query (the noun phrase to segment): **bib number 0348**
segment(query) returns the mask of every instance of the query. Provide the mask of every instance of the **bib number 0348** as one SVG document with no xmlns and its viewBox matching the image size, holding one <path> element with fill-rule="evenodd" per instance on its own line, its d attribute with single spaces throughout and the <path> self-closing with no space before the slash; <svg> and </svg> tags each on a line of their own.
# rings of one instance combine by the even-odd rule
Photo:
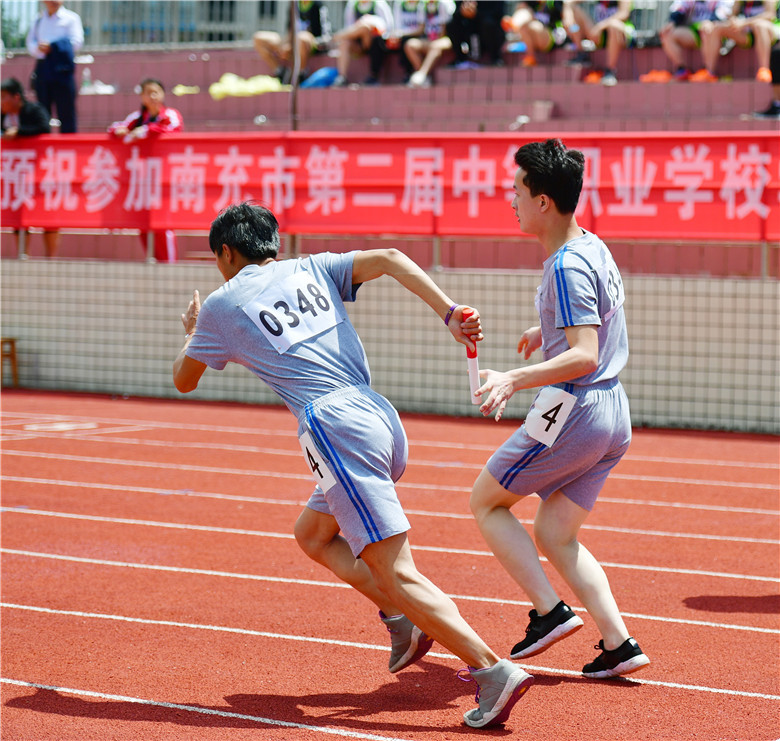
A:
<svg viewBox="0 0 780 741">
<path fill-rule="evenodd" d="M 244 306 L 243 310 L 279 354 L 283 354 L 294 344 L 305 341 L 335 326 L 342 320 L 326 289 L 303 270 L 287 277 L 279 283 L 268 287 L 258 296 Z"/>
</svg>

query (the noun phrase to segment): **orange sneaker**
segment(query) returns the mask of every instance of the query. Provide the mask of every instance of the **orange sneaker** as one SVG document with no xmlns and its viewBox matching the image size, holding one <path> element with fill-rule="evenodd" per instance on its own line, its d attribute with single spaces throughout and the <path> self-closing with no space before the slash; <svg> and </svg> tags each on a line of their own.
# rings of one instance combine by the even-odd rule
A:
<svg viewBox="0 0 780 741">
<path fill-rule="evenodd" d="M 766 67 L 760 67 L 757 72 L 755 79 L 760 82 L 771 83 L 772 81 L 772 75 L 770 69 Z"/>
<path fill-rule="evenodd" d="M 665 70 L 652 70 L 640 76 L 640 81 L 647 83 L 664 83 L 669 82 L 672 78 L 672 74 Z"/>
<path fill-rule="evenodd" d="M 583 79 L 583 82 L 590 84 L 596 84 L 600 82 L 605 72 L 597 70 L 593 70 L 586 75 Z"/>
<path fill-rule="evenodd" d="M 692 74 L 688 77 L 688 81 L 696 83 L 703 82 L 718 82 L 718 77 L 712 74 L 705 67 Z"/>
<path fill-rule="evenodd" d="M 522 60 L 521 65 L 524 67 L 534 67 L 538 64 L 535 56 L 531 55 L 525 55 Z"/>
</svg>

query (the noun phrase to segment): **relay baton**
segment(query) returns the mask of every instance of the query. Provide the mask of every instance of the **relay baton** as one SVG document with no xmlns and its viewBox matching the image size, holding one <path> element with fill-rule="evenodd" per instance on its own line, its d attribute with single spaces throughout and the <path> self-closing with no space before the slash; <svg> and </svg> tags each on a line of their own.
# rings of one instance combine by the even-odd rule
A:
<svg viewBox="0 0 780 741">
<path fill-rule="evenodd" d="M 479 374 L 479 368 L 476 342 L 474 342 L 474 350 L 466 348 L 471 400 L 471 404 L 478 405 L 482 403 L 480 398 L 475 395 L 476 390 L 481 386 L 481 382 Z M 472 312 L 466 309 L 463 313 L 464 319 L 469 317 Z"/>
</svg>

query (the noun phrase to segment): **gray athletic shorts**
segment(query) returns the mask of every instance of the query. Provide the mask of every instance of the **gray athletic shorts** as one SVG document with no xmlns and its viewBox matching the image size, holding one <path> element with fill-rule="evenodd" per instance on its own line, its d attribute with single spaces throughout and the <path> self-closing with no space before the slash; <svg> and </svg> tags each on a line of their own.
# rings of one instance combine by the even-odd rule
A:
<svg viewBox="0 0 780 741">
<path fill-rule="evenodd" d="M 628 399 L 618 379 L 582 387 L 565 384 L 554 385 L 575 395 L 577 400 L 556 440 L 550 448 L 528 435 L 523 424 L 491 457 L 486 464 L 491 475 L 508 491 L 523 496 L 535 493 L 544 501 L 558 489 L 573 502 L 589 511 L 593 508 L 599 493 L 610 471 L 625 454 L 631 439 L 631 426 Z"/>
<path fill-rule="evenodd" d="M 365 546 L 409 530 L 410 526 L 396 493 L 394 482 L 399 479 L 406 467 L 408 448 L 406 435 L 397 412 L 385 398 L 366 385 L 332 392 L 306 405 L 299 419 L 299 435 L 307 430 L 337 483 L 325 493 L 318 484 L 306 505 L 313 510 L 334 516 L 354 555 L 358 556 Z"/>
</svg>

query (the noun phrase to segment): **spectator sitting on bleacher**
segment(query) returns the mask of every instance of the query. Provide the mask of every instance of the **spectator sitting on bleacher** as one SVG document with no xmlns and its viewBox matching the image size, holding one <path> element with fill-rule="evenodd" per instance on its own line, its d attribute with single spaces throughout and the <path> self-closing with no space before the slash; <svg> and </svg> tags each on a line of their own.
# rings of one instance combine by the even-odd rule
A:
<svg viewBox="0 0 780 741">
<path fill-rule="evenodd" d="M 360 56 L 368 53 L 374 37 L 393 33 L 393 14 L 387 0 L 349 0 L 344 11 L 344 27 L 333 35 L 338 51 L 338 59 L 337 64 L 338 74 L 333 83 L 333 87 L 342 87 L 348 84 L 348 71 L 352 55 Z"/>
<path fill-rule="evenodd" d="M 0 89 L 0 101 L 2 137 L 6 139 L 38 135 L 50 132 L 49 115 L 48 111 L 38 103 L 26 100 L 21 82 L 14 78 L 3 79 Z"/>
<path fill-rule="evenodd" d="M 617 85 L 617 62 L 622 51 L 633 46 L 636 38 L 636 30 L 631 20 L 632 0 L 600 0 L 596 2 L 587 2 L 591 9 L 589 14 L 583 7 L 586 3 L 582 0 L 570 0 L 571 21 L 568 17 L 568 12 L 564 14 L 564 22 L 567 26 L 568 35 L 581 52 L 588 47 L 592 49 L 606 49 L 606 66 L 604 70 L 593 70 L 583 79 L 587 83 L 600 83 L 606 86 Z"/>
<path fill-rule="evenodd" d="M 304 77 L 311 56 L 325 48 L 330 38 L 331 29 L 326 6 L 318 0 L 300 0 L 297 4 L 296 35 L 300 64 L 300 76 Z M 258 31 L 253 35 L 254 49 L 282 83 L 290 83 L 293 63 L 291 21 L 288 17 L 287 36 L 283 39 L 278 33 L 270 31 Z"/>
<path fill-rule="evenodd" d="M 684 81 L 689 80 L 697 82 L 710 81 L 714 78 L 713 72 L 705 67 L 693 75 L 685 63 L 685 50 L 690 49 L 702 49 L 702 36 L 710 31 L 714 23 L 726 21 L 733 13 L 734 0 L 674 0 L 670 8 L 669 19 L 659 31 L 662 48 L 673 65 L 673 71 L 661 70 L 652 70 L 640 77 L 641 82 L 667 82 L 671 80 Z"/>
<path fill-rule="evenodd" d="M 16 78 L 6 78 L 0 86 L 0 128 L 2 132 L 2 138 L 8 140 L 50 133 L 50 113 L 40 104 L 26 99 L 22 85 Z M 59 248 L 60 234 L 58 230 L 47 229 L 43 233 L 44 248 L 46 257 L 53 257 Z M 15 238 L 18 252 L 19 238 L 22 230 L 15 230 Z M 28 230 L 23 230 L 26 236 Z"/>
<path fill-rule="evenodd" d="M 754 113 L 754 117 L 759 118 L 780 119 L 780 45 L 777 45 L 771 50 L 769 64 L 772 87 L 772 100 L 767 109 Z"/>
<path fill-rule="evenodd" d="M 504 3 L 485 0 L 478 2 L 474 0 L 458 0 L 452 17 L 446 28 L 446 35 L 450 38 L 454 55 L 452 66 L 459 68 L 472 66 L 484 58 L 493 66 L 500 66 L 504 64 L 502 53 L 505 35 L 502 23 Z"/>
<path fill-rule="evenodd" d="M 563 22 L 564 0 L 535 0 L 535 2 L 517 2 L 512 16 L 505 16 L 502 22 L 504 30 L 516 34 L 525 45 L 526 51 L 521 63 L 525 67 L 532 67 L 537 65 L 537 53 L 548 53 L 567 43 L 568 37 Z"/>
<path fill-rule="evenodd" d="M 159 80 L 148 78 L 141 82 L 140 87 L 141 107 L 127 116 L 124 120 L 111 123 L 107 132 L 127 144 L 164 133 L 183 131 L 183 119 L 178 110 L 164 106 L 165 91 L 163 85 Z M 152 232 L 154 241 L 154 257 L 159 262 L 175 262 L 177 258 L 177 247 L 175 233 L 171 230 L 155 230 Z M 143 230 L 140 235 L 143 246 L 147 249 L 149 232 Z"/>
<path fill-rule="evenodd" d="M 409 87 L 430 87 L 430 74 L 435 65 L 439 62 L 444 53 L 452 48 L 452 41 L 446 34 L 446 27 L 454 12 L 455 6 L 454 0 L 429 0 L 421 4 L 421 18 L 424 28 L 424 37 L 409 39 L 404 46 L 404 52 L 415 71 L 409 79 Z"/>
<path fill-rule="evenodd" d="M 737 9 L 737 13 L 726 20 L 714 23 L 701 30 L 702 54 L 706 70 L 690 76 L 692 81 L 696 81 L 698 76 L 700 81 L 717 81 L 716 69 L 720 54 L 722 42 L 727 39 L 741 49 L 748 49 L 754 46 L 759 66 L 756 79 L 762 82 L 772 82 L 769 67 L 770 50 L 780 37 L 780 22 L 778 22 L 778 0 L 743 0 Z"/>
<path fill-rule="evenodd" d="M 400 51 L 399 61 L 404 71 L 403 82 L 408 82 L 414 70 L 404 50 L 407 40 L 422 37 L 424 33 L 424 24 L 420 16 L 421 8 L 426 4 L 424 0 L 395 0 L 393 7 L 393 30 L 381 35 L 374 36 L 371 41 L 369 49 L 370 73 L 364 84 L 369 85 L 378 85 L 381 71 L 388 53 L 392 51 Z"/>
</svg>

